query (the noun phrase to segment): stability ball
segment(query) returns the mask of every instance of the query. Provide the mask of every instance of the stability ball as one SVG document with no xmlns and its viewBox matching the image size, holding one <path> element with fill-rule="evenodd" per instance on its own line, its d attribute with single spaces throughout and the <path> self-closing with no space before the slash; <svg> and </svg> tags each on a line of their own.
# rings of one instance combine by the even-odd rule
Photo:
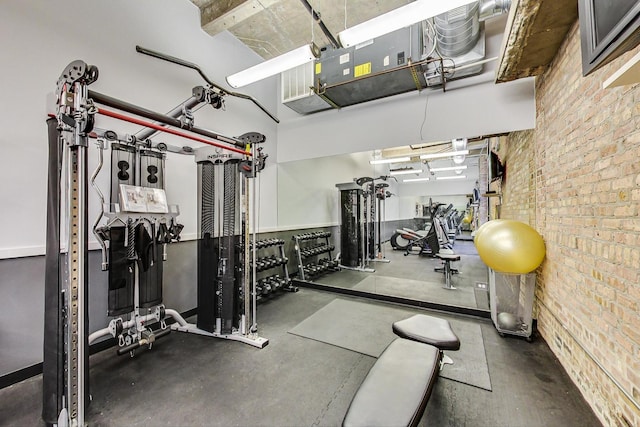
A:
<svg viewBox="0 0 640 427">
<path fill-rule="evenodd" d="M 507 330 L 515 331 L 521 328 L 521 323 L 518 319 L 516 315 L 506 312 L 500 312 L 497 316 L 497 326 L 502 329 Z"/>
<path fill-rule="evenodd" d="M 484 224 L 477 230 L 474 240 L 479 256 L 486 265 L 498 272 L 520 274 L 528 273 L 536 269 L 543 261 L 545 254 L 545 247 L 543 239 L 538 232 L 528 225 L 518 221 L 497 219 Z"/>
</svg>

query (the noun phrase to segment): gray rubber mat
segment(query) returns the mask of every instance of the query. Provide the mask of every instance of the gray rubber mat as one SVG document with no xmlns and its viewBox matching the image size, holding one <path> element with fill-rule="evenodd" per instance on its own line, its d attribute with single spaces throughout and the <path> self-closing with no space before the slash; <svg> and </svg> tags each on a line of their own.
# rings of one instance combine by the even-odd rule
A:
<svg viewBox="0 0 640 427">
<path fill-rule="evenodd" d="M 335 299 L 294 327 L 289 333 L 371 356 L 377 358 L 391 341 L 396 338 L 392 331 L 392 323 L 414 315 L 416 311 L 397 307 L 340 299 Z M 440 375 L 449 379 L 491 391 L 491 384 L 480 325 L 467 321 L 440 316 L 448 319 L 454 331 L 460 339 L 461 347 L 459 351 L 445 353 L 454 360 L 454 365 L 445 365 Z"/>
</svg>

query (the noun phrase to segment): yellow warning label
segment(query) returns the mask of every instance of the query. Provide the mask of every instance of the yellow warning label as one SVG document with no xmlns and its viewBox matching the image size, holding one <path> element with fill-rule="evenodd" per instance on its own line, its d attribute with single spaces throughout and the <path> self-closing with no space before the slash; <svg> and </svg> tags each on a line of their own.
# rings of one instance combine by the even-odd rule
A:
<svg viewBox="0 0 640 427">
<path fill-rule="evenodd" d="M 315 65 L 315 74 L 321 74 L 322 68 L 322 64 L 319 62 L 318 61 Z"/>
<path fill-rule="evenodd" d="M 361 64 L 354 67 L 354 77 L 358 77 L 370 74 L 371 72 L 371 62 Z"/>
</svg>

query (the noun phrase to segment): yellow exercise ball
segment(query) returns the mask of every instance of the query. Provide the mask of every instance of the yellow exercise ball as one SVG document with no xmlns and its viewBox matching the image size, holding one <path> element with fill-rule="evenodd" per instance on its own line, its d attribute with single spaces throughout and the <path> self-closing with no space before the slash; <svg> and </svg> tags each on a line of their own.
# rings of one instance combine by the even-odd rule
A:
<svg viewBox="0 0 640 427">
<path fill-rule="evenodd" d="M 489 231 L 495 227 L 499 226 L 500 225 L 500 221 L 504 221 L 502 220 L 493 220 L 485 223 L 479 227 L 478 228 L 473 234 L 472 232 L 474 243 L 477 241 L 479 235 L 480 235 L 486 231 L 489 230 Z"/>
<path fill-rule="evenodd" d="M 519 221 L 498 219 L 490 221 L 484 224 L 477 230 L 474 240 L 479 256 L 486 265 L 498 272 L 520 274 L 528 273 L 536 269 L 543 261 L 545 254 L 545 247 L 543 239 L 537 231 L 528 225 Z"/>
</svg>

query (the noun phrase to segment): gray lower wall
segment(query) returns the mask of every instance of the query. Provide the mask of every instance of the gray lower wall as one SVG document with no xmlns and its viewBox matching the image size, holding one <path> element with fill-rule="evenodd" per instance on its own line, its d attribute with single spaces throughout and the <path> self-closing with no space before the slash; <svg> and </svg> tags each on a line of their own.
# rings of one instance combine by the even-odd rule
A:
<svg viewBox="0 0 640 427">
<path fill-rule="evenodd" d="M 44 289 L 45 261 L 44 256 L 13 259 L 0 260 L 0 299 L 4 308 L 0 311 L 0 374 L 3 375 L 42 361 L 44 306 Z"/>
<path fill-rule="evenodd" d="M 0 377 L 42 362 L 45 260 L 44 256 L 20 258 L 0 260 L 0 299 L 3 303 L 3 308 L 0 312 Z M 169 308 L 182 312 L 196 308 L 197 304 L 197 240 L 170 244 L 167 249 L 168 257 L 164 267 L 164 304 Z M 107 325 L 110 319 L 107 314 L 108 273 L 100 270 L 101 256 L 100 251 L 90 251 L 89 256 L 89 290 L 90 332 L 103 328 Z M 276 237 L 285 240 L 285 252 L 289 259 L 288 268 L 290 275 L 298 271 L 292 235 L 316 231 L 332 231 L 331 242 L 336 248 L 333 257 L 340 251 L 340 230 L 338 226 L 315 228 L 259 234 L 259 239 Z M 390 221 L 384 227 L 384 239 L 387 240 L 398 227 L 414 227 L 414 220 Z M 259 253 L 263 256 L 274 253 L 275 249 L 267 249 Z M 279 273 L 276 269 L 264 275 Z"/>
<path fill-rule="evenodd" d="M 42 362 L 43 346 L 45 256 L 30 257 L 0 260 L 0 296 L 4 309 L 0 311 L 0 376 L 5 375 Z M 196 307 L 197 277 L 196 265 L 197 255 L 197 241 L 188 241 L 168 245 L 168 259 L 165 264 L 163 293 L 165 306 L 183 312 Z M 108 273 L 101 270 L 101 251 L 89 251 L 89 332 L 104 328 L 110 320 L 107 314 Z"/>
</svg>

